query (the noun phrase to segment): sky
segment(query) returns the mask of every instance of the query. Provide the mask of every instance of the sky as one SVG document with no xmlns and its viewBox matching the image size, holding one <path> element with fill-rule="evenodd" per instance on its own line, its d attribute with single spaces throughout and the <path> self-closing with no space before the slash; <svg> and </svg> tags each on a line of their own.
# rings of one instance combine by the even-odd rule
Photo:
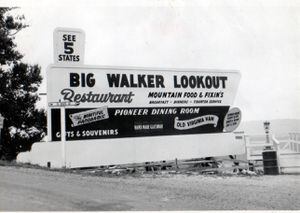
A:
<svg viewBox="0 0 300 213">
<path fill-rule="evenodd" d="M 243 1 L 227 0 L 186 1 L 172 0 L 138 0 L 112 0 L 108 1 L 100 0 L 75 0 L 69 1 L 63 0 L 17 1 L 0 0 L 0 6 L 21 6 L 13 12 L 19 14 L 24 14 L 29 27 L 19 32 L 16 37 L 18 48 L 24 55 L 24 61 L 33 64 L 39 64 L 42 68 L 42 75 L 45 76 L 47 66 L 53 63 L 53 32 L 56 27 L 62 27 L 79 28 L 86 32 L 85 64 L 92 65 L 127 66 L 171 68 L 186 68 L 240 70 L 241 79 L 234 105 L 242 110 L 243 120 L 300 119 L 300 5 L 300 1 L 282 0 L 248 0 Z M 37 106 L 46 108 L 46 99 L 43 95 Z M 46 93 L 46 79 L 38 91 Z"/>
</svg>

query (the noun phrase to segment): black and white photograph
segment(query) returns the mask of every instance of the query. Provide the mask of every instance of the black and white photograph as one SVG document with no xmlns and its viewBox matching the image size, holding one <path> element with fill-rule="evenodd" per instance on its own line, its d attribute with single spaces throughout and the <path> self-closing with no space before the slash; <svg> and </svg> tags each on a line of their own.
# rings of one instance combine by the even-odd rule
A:
<svg viewBox="0 0 300 213">
<path fill-rule="evenodd" d="M 0 212 L 32 211 L 183 211 L 300 211 L 300 1 L 293 0 L 77 0 L 0 0 Z"/>
</svg>

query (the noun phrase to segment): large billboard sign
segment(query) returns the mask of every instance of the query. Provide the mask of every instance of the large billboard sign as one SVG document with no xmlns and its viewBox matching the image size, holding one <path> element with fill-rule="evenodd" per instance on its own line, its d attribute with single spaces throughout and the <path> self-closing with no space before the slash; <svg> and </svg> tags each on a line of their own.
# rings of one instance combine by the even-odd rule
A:
<svg viewBox="0 0 300 213">
<path fill-rule="evenodd" d="M 50 66 L 47 72 L 48 101 L 50 113 L 50 126 L 48 134 L 52 141 L 60 141 L 60 108 L 53 107 L 57 103 L 71 103 L 75 106 L 65 107 L 66 140 L 85 140 L 111 138 L 140 137 L 187 134 L 218 133 L 225 131 L 224 120 L 235 98 L 240 78 L 240 73 L 233 71 L 193 70 L 173 70 L 141 68 L 96 67 L 84 66 Z"/>
<path fill-rule="evenodd" d="M 34 143 L 31 152 L 22 154 L 23 158 L 21 162 L 28 162 L 46 166 L 51 162 L 51 167 L 62 167 L 69 168 L 92 167 L 102 165 L 112 165 L 167 160 L 243 154 L 245 150 L 243 137 L 237 137 L 232 133 L 238 126 L 241 120 L 241 111 L 237 108 L 232 106 L 237 92 L 240 79 L 240 73 L 236 71 L 185 69 L 168 69 L 124 67 L 84 66 L 85 34 L 83 30 L 71 28 L 56 28 L 53 34 L 54 51 L 54 65 L 50 65 L 47 70 L 47 99 L 48 105 L 47 114 L 48 140 L 60 143 Z"/>
</svg>

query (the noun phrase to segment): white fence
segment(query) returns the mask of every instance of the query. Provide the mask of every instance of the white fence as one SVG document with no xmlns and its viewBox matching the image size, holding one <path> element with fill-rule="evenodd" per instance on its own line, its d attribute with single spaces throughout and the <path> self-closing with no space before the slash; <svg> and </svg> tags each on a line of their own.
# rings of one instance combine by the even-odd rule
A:
<svg viewBox="0 0 300 213">
<path fill-rule="evenodd" d="M 247 160 L 252 161 L 262 161 L 262 154 L 264 147 L 269 146 L 273 147 L 273 149 L 277 151 L 277 156 L 278 164 L 280 172 L 285 173 L 300 173 L 300 133 L 290 133 L 284 136 L 279 136 L 275 137 L 273 134 L 270 139 L 270 143 L 266 143 L 266 135 L 245 135 L 246 152 L 247 156 Z"/>
</svg>

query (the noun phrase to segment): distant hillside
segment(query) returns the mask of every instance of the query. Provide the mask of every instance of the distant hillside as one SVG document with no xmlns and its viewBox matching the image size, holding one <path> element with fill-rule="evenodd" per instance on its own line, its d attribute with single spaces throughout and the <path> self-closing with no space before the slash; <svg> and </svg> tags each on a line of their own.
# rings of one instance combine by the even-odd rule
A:
<svg viewBox="0 0 300 213">
<path fill-rule="evenodd" d="M 300 132 L 300 120 L 292 119 L 279 119 L 277 120 L 270 120 L 270 127 L 271 133 L 277 135 L 281 135 L 286 134 L 290 132 Z M 264 134 L 264 129 L 263 122 L 265 121 L 244 121 L 246 122 L 242 122 L 236 131 L 244 131 L 246 135 L 247 134 Z"/>
</svg>

